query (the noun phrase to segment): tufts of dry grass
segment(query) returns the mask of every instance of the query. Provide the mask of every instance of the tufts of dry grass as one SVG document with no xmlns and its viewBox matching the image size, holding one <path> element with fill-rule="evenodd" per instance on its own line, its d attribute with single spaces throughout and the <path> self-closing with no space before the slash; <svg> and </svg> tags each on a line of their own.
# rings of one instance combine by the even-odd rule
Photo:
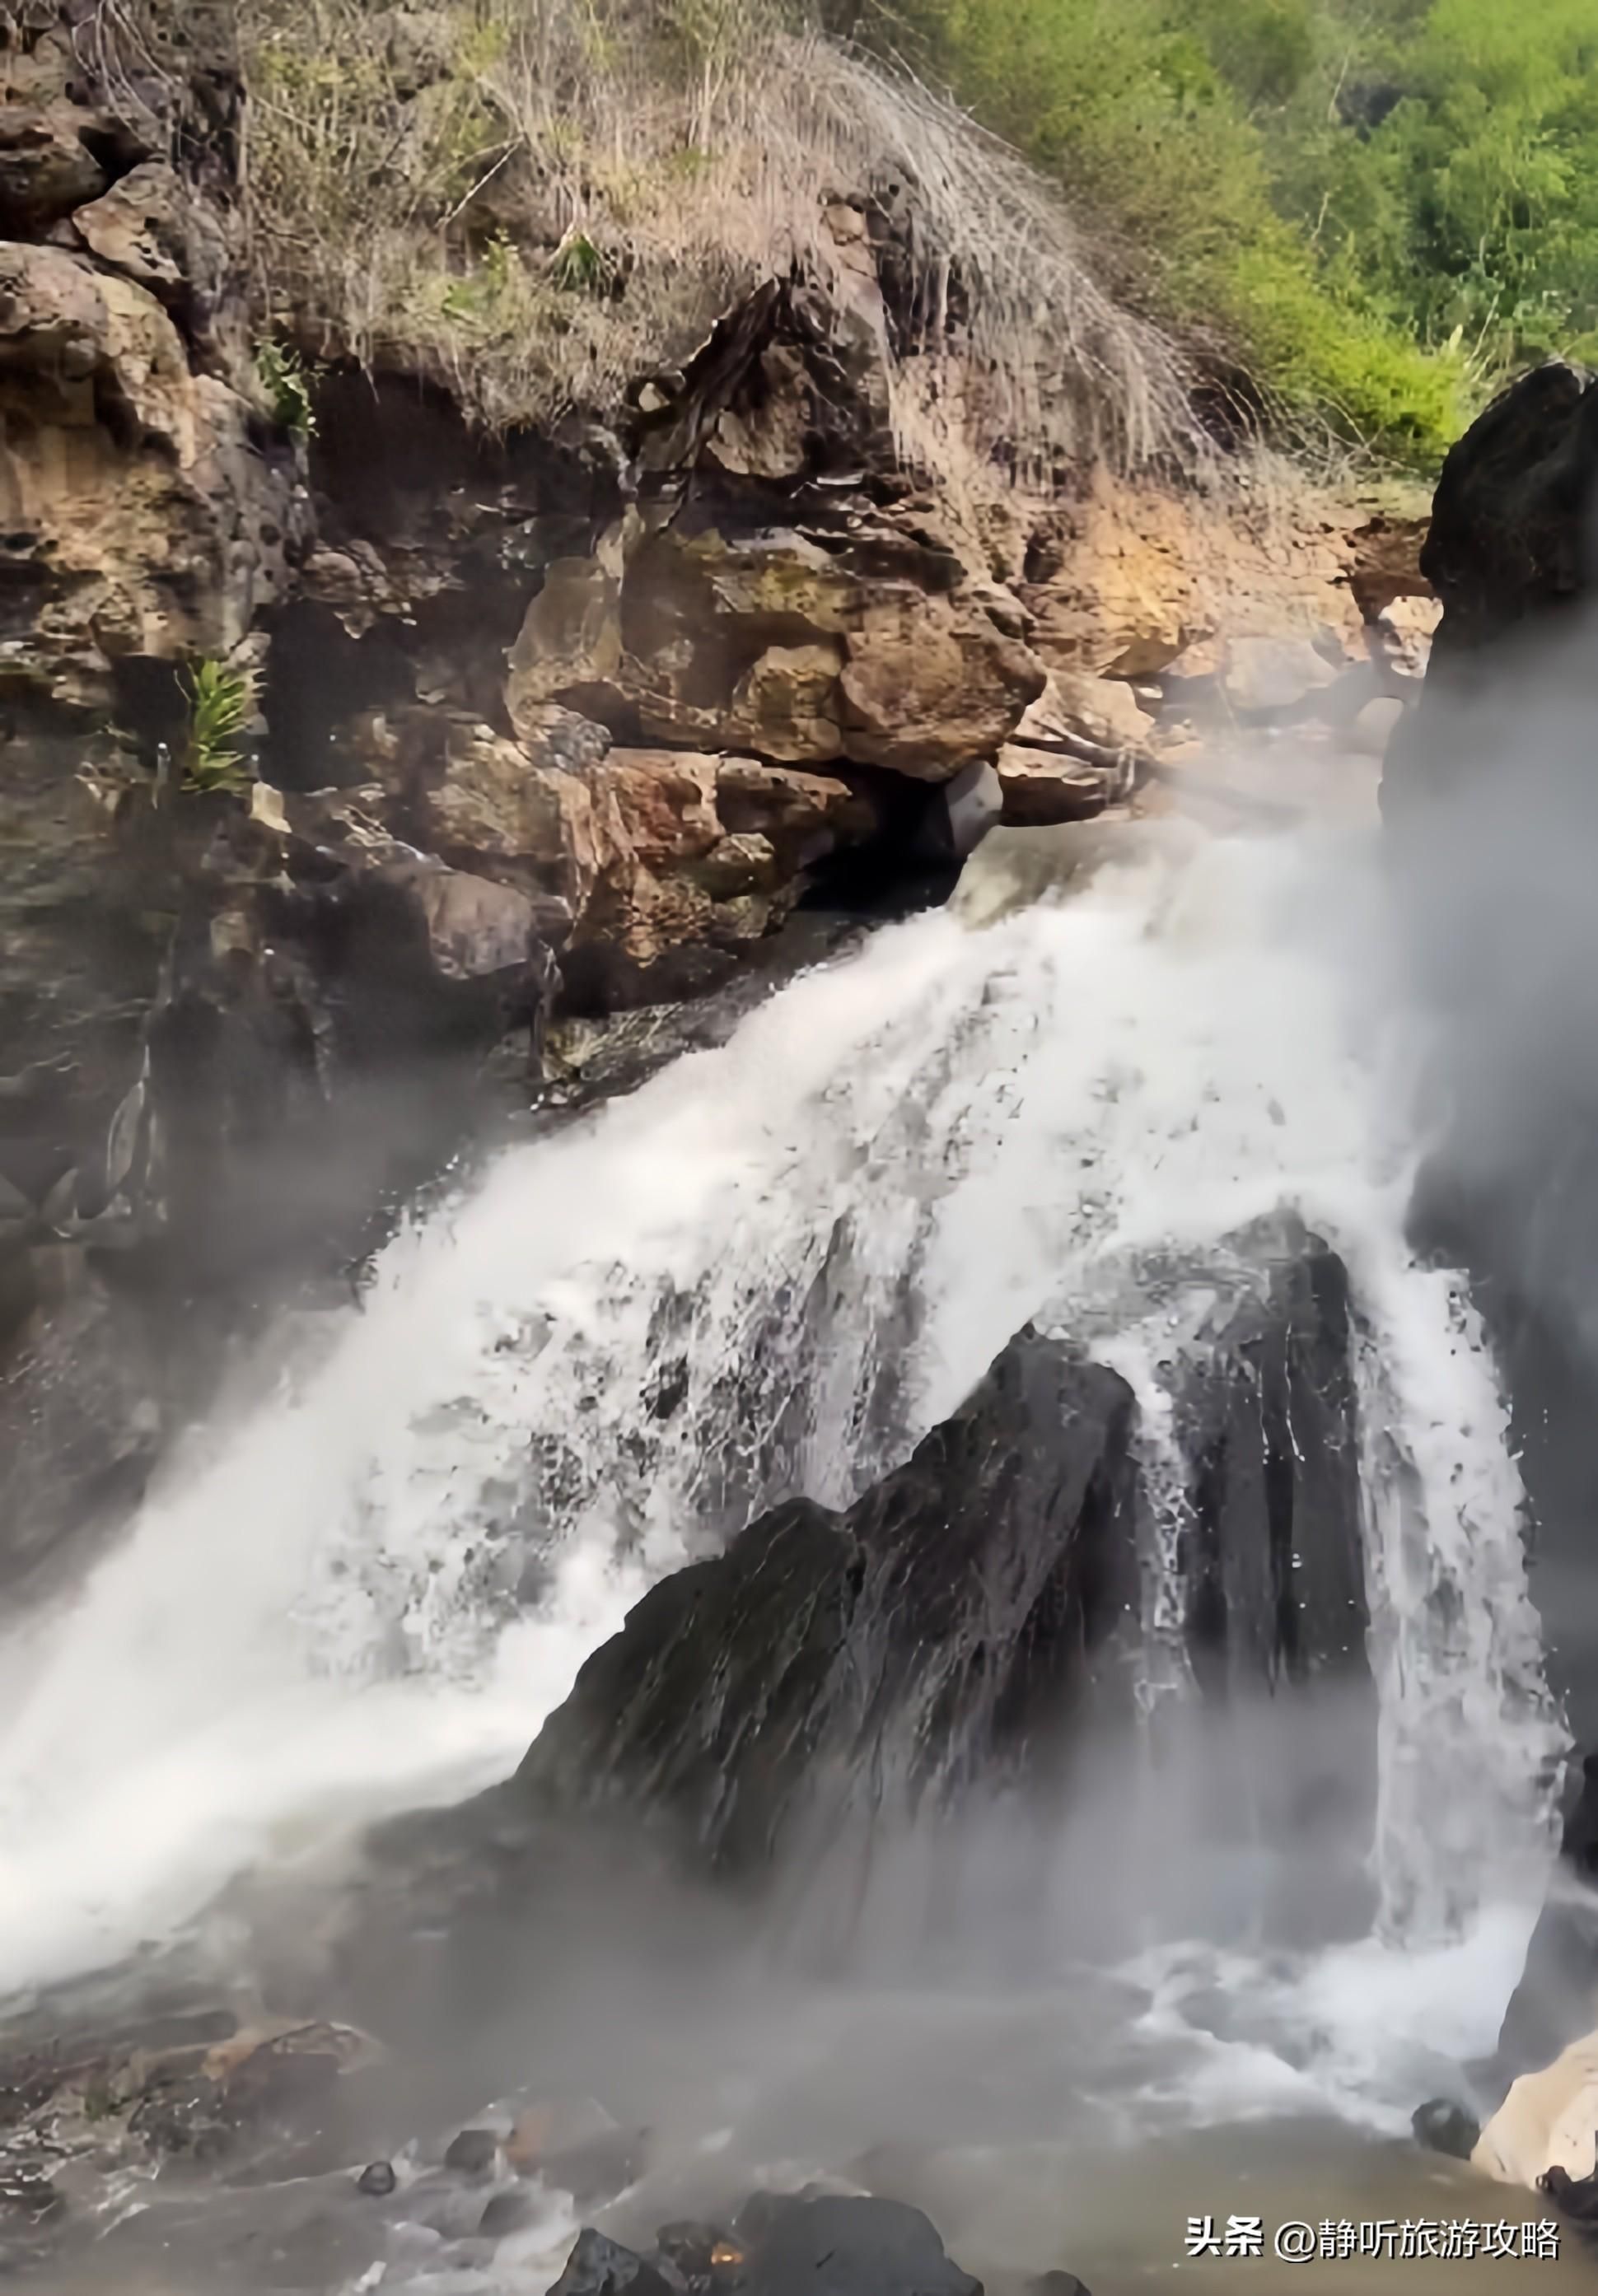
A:
<svg viewBox="0 0 1598 2296">
<path fill-rule="evenodd" d="M 795 268 L 826 282 L 848 262 L 827 219 L 836 201 L 872 205 L 893 219 L 898 307 L 916 314 L 889 354 L 894 417 L 906 459 L 943 470 L 963 456 L 1037 472 L 1083 456 L 1200 476 L 1207 463 L 1180 357 L 1157 330 L 1123 311 L 1101 288 L 1060 200 L 1021 160 L 913 78 L 778 19 L 776 0 L 442 0 L 401 10 L 356 0 L 239 0 L 247 86 L 248 200 L 261 304 L 311 352 L 416 364 L 449 381 L 482 420 L 497 428 L 604 412 L 630 381 L 680 363 L 732 299 L 763 278 Z"/>
</svg>

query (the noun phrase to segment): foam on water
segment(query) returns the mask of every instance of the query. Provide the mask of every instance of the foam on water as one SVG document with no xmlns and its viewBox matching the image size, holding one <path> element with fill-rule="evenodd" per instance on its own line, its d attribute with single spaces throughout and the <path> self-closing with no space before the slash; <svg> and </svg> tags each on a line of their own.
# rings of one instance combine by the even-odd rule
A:
<svg viewBox="0 0 1598 2296">
<path fill-rule="evenodd" d="M 1505 1873 L 1536 1894 L 1553 1744 L 1518 1538 L 1520 1494 L 1493 1365 L 1455 1280 L 1414 1263 L 1403 1228 L 1417 1140 L 1406 1128 L 1404 1046 L 1383 1022 L 1377 908 L 1355 852 L 1281 840 L 1211 842 L 1105 872 L 1087 890 L 974 930 L 940 914 L 880 933 L 858 957 L 793 983 L 717 1050 L 696 1054 L 581 1124 L 504 1156 L 476 1187 L 384 1251 L 359 1311 L 248 1416 L 197 1441 L 70 1605 L 18 1631 L 0 1660 L 0 1988 L 40 1981 L 114 1957 L 191 1916 L 230 1874 L 382 1808 L 448 1797 L 507 1770 L 641 1587 L 782 1491 L 844 1500 L 956 1402 L 1019 1324 L 1034 1316 L 1083 1331 L 1141 1393 L 1146 1456 L 1160 1465 L 1162 1365 L 1197 1338 L 1192 1291 L 1219 1238 L 1287 1204 L 1346 1258 L 1358 1311 L 1375 1658 L 1382 1693 L 1380 1882 L 1391 1935 L 1431 1948 L 1483 1918 Z M 1174 1527 L 1167 1521 L 1152 1573 L 1149 1620 L 1171 1641 Z"/>
</svg>

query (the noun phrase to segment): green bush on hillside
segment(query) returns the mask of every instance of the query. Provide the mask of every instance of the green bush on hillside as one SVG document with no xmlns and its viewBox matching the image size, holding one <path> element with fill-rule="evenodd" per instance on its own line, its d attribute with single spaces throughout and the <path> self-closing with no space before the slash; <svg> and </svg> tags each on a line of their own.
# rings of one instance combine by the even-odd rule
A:
<svg viewBox="0 0 1598 2296">
<path fill-rule="evenodd" d="M 732 292 L 778 260 L 829 259 L 819 220 L 829 199 L 881 180 L 914 186 L 927 282 L 960 275 L 976 322 L 969 348 L 1017 404 L 991 410 L 994 432 L 1036 433 L 1079 398 L 1133 461 L 1179 453 L 1189 410 L 1164 331 L 1209 358 L 1223 385 L 1290 439 L 1339 439 L 1425 468 L 1509 371 L 1553 353 L 1598 356 L 1598 0 L 444 0 L 428 11 L 392 12 L 375 0 L 240 0 L 252 243 L 266 336 L 417 359 L 453 379 L 489 421 L 510 424 L 602 401 L 652 361 L 695 340 Z M 1065 195 L 1056 203 L 971 125 L 1012 146 Z M 297 406 L 263 373 L 281 420 L 295 428 Z"/>
<path fill-rule="evenodd" d="M 1421 464 L 1432 462 L 1468 412 L 1517 365 L 1598 347 L 1598 4 L 1587 0 L 901 0 L 890 18 L 856 17 L 856 30 L 909 41 L 919 68 L 945 81 L 978 118 L 1058 177 L 1109 248 L 1122 292 L 1237 360 L 1289 423 L 1327 424 L 1345 437 Z"/>
</svg>

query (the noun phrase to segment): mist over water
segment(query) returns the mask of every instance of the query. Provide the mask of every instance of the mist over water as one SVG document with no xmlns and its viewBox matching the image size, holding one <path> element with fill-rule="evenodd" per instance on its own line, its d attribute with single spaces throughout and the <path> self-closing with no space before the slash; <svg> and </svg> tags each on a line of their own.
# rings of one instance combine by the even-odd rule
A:
<svg viewBox="0 0 1598 2296">
<path fill-rule="evenodd" d="M 692 1054 L 626 1100 L 516 1151 L 382 1254 L 358 1310 L 329 1321 L 251 1410 L 199 1435 L 74 1600 L 18 1628 L 0 1659 L 0 1989 L 46 1983 L 174 1933 L 238 1872 L 291 1862 L 377 1812 L 452 1800 L 506 1773 L 642 1587 L 795 1488 L 841 1504 L 909 1451 L 1028 1318 L 1075 1336 L 1134 1387 L 1156 1509 L 1145 1571 L 1144 1713 L 1187 1693 L 1176 1634 L 1182 1467 L 1170 1407 L 1170 1365 L 1209 1341 L 1240 1270 L 1222 1240 L 1287 1207 L 1341 1254 L 1353 1283 L 1379 1747 L 1374 1934 L 1363 1944 L 1263 1959 L 1231 1877 L 1207 1868 L 1188 1771 L 1138 1786 L 1138 1747 L 1066 1823 L 1040 1906 L 1094 1898 L 1138 2003 L 1140 2060 L 1127 2110 L 1147 2122 L 1328 2107 L 1382 2128 L 1406 2123 L 1418 2055 L 1489 2048 L 1543 1889 L 1558 1731 L 1546 1702 L 1520 1547 L 1521 1492 L 1496 1371 L 1459 1276 L 1416 1259 L 1404 1225 L 1425 1132 L 1423 1035 L 1401 1012 L 1379 876 L 1360 833 L 1167 840 L 1150 833 L 1083 890 L 1009 910 L 1002 840 L 974 865 L 963 906 L 882 931 L 858 956 L 796 980 L 714 1051 Z M 1183 2005 L 1215 1992 L 1249 2004 L 1248 2031 L 1212 2038 Z"/>
</svg>

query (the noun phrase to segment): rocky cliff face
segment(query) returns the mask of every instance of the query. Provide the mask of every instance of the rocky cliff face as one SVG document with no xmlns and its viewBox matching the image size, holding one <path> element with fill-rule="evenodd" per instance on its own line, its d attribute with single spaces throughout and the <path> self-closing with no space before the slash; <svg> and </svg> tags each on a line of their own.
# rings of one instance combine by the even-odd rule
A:
<svg viewBox="0 0 1598 2296">
<path fill-rule="evenodd" d="M 866 185 L 827 207 L 828 278 L 770 277 L 607 407 L 532 431 L 484 435 L 436 377 L 284 358 L 261 313 L 241 195 L 241 126 L 248 102 L 230 10 L 190 5 L 137 43 L 89 0 L 28 0 L 0 35 L 0 358 L 6 592 L 0 651 L 0 1341 L 27 1374 L 7 1390 L 13 1453 L 39 1432 L 62 1318 L 119 1318 L 113 1354 L 207 1356 L 204 1300 L 278 1290 L 286 1270 L 339 1267 L 474 1124 L 538 1095 L 550 1021 L 698 995 L 762 957 L 803 901 L 858 906 L 951 869 L 989 817 L 1049 823 L 1098 811 L 1127 787 L 1150 725 L 1124 680 L 1168 668 L 1233 709 L 1219 627 L 1277 631 L 1289 594 L 1314 688 L 1387 603 L 1377 545 L 1323 524 L 1289 545 L 1270 518 L 1084 466 L 1038 494 L 907 466 L 889 420 L 902 224 Z M 59 1512 L 135 1486 L 167 1405 L 146 1392 L 88 1447 Z M 239 742 L 207 752 L 194 681 L 210 675 L 244 721 Z"/>
<path fill-rule="evenodd" d="M 1598 1169 L 1592 1154 L 1598 1044 L 1591 891 L 1598 840 L 1598 788 L 1591 767 L 1592 728 L 1598 708 L 1594 616 L 1598 607 L 1598 390 L 1577 370 L 1553 365 L 1527 375 L 1479 419 L 1446 460 L 1422 562 L 1445 608 L 1421 701 L 1389 752 L 1382 796 L 1418 976 L 1441 1021 L 1437 1081 L 1451 1119 L 1418 1209 L 1422 1227 L 1472 1267 L 1509 1369 L 1539 1532 L 1532 1551 L 1556 1681 L 1584 1742 L 1598 1733 L 1598 1652 L 1585 1625 L 1586 1532 L 1594 1494 L 1588 1434 L 1594 1365 L 1592 1300 L 1598 1280 Z"/>
<path fill-rule="evenodd" d="M 1447 457 L 1421 562 L 1445 608 L 1421 703 L 1389 753 L 1382 798 L 1418 974 L 1440 1023 L 1436 1078 L 1447 1127 L 1416 1206 L 1419 1233 L 1470 1267 L 1507 1374 L 1529 1500 L 1532 1589 L 1542 1614 L 1550 1676 L 1587 1769 L 1564 1837 L 1565 1866 L 1541 1922 L 1485 2086 L 1490 2097 L 1591 2027 L 1598 1905 L 1593 1888 L 1593 1746 L 1598 1740 L 1598 1641 L 1592 1626 L 1593 1414 L 1598 1404 L 1598 1166 L 1594 1156 L 1598 1034 L 1591 885 L 1598 856 L 1598 783 L 1593 773 L 1593 726 L 1598 720 L 1598 385 L 1577 370 L 1554 364 L 1523 377 L 1483 415 Z"/>
</svg>

